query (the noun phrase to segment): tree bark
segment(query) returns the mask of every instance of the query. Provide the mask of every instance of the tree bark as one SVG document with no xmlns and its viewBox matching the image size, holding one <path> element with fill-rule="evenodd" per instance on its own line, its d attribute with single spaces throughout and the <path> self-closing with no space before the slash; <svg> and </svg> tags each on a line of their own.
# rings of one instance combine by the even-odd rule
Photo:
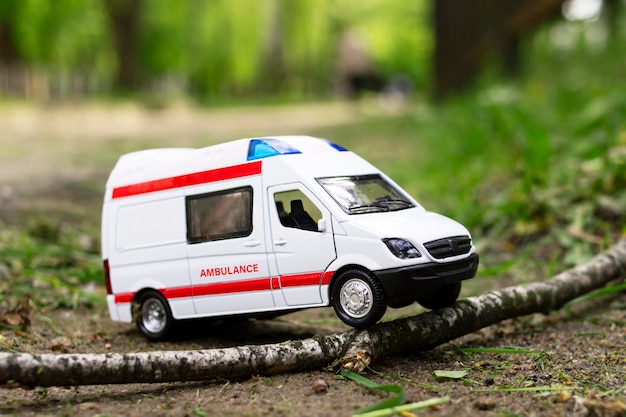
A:
<svg viewBox="0 0 626 417">
<path fill-rule="evenodd" d="M 562 273 L 546 281 L 511 287 L 459 301 L 451 307 L 376 325 L 361 331 L 353 330 L 341 333 L 276 344 L 190 351 L 146 352 L 123 354 L 46 354 L 0 353 L 0 384 L 12 386 L 60 386 L 102 384 L 144 383 L 209 380 L 220 378 L 230 379 L 316 369 L 338 362 L 341 367 L 359 372 L 375 358 L 431 348 L 503 320 L 534 313 L 548 313 L 563 306 L 567 302 L 618 279 L 626 277 L 626 239 L 622 239 L 616 245 L 585 264 Z"/>
<path fill-rule="evenodd" d="M 541 25 L 560 16 L 563 0 L 522 0 L 512 1 L 490 0 L 433 0 L 433 26 L 435 42 L 434 60 L 434 98 L 441 99 L 466 90 L 483 70 L 486 62 L 492 59 L 500 63 L 504 76 L 516 76 L 521 72 L 522 59 L 520 46 L 524 38 Z"/>
<path fill-rule="evenodd" d="M 138 59 L 139 29 L 140 19 L 142 12 L 143 0 L 105 0 L 104 5 L 110 21 L 110 28 L 117 61 L 117 69 L 115 77 L 115 86 L 118 90 L 125 91 L 130 91 L 135 90 L 138 86 Z"/>
</svg>

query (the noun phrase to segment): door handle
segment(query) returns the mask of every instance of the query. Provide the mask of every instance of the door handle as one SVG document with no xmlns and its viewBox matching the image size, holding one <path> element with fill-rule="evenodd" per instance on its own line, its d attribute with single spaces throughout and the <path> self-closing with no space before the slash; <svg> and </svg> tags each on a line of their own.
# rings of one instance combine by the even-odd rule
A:
<svg viewBox="0 0 626 417">
<path fill-rule="evenodd" d="M 279 246 L 283 246 L 288 242 L 283 238 L 282 237 L 275 241 L 274 240 L 274 245 Z"/>
<path fill-rule="evenodd" d="M 244 246 L 247 247 L 255 247 L 260 245 L 261 243 L 259 240 L 253 239 L 246 242 L 245 242 Z"/>
</svg>

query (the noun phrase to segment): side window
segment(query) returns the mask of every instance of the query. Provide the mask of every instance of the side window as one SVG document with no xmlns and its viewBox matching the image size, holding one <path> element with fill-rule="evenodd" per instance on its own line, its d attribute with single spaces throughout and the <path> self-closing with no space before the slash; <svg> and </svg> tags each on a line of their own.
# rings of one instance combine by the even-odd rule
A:
<svg viewBox="0 0 626 417">
<path fill-rule="evenodd" d="M 278 211 L 281 224 L 286 227 L 296 228 L 311 231 L 318 231 L 317 222 L 322 218 L 322 214 L 318 207 L 303 193 L 299 190 L 290 190 L 274 194 L 274 200 Z"/>
<path fill-rule="evenodd" d="M 195 243 L 218 240 L 249 236 L 252 232 L 252 200 L 253 191 L 251 187 L 244 187 L 229 190 L 187 197 L 186 201 L 187 221 L 187 238 L 190 243 Z"/>
</svg>

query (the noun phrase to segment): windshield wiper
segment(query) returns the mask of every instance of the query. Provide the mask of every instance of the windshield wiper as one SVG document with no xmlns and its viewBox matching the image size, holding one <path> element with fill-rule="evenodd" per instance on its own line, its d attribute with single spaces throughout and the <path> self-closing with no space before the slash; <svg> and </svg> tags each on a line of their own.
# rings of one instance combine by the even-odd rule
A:
<svg viewBox="0 0 626 417">
<path fill-rule="evenodd" d="M 374 200 L 373 205 L 379 206 L 383 206 L 387 207 L 390 205 L 394 204 L 401 205 L 405 207 L 410 207 L 413 205 L 411 202 L 404 199 L 393 199 L 388 196 L 384 196 L 378 198 Z"/>
<path fill-rule="evenodd" d="M 392 206 L 396 205 L 401 207 L 395 209 L 402 209 L 414 206 L 411 202 L 403 199 L 392 199 L 389 195 L 383 196 L 376 199 L 370 204 L 357 204 L 351 205 L 348 209 L 352 212 L 366 212 L 371 211 L 378 212 L 385 211 L 383 212 L 392 211 Z"/>
<path fill-rule="evenodd" d="M 366 212 L 371 211 L 378 212 L 385 211 L 385 212 L 390 210 L 388 206 L 387 205 L 373 204 L 356 204 L 349 207 L 350 212 Z"/>
</svg>

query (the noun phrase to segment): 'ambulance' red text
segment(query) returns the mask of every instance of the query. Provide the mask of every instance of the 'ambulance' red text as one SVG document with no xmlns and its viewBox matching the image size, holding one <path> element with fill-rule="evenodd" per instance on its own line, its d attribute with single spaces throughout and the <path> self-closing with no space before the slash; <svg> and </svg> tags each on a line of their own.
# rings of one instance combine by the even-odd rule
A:
<svg viewBox="0 0 626 417">
<path fill-rule="evenodd" d="M 215 277 L 220 276 L 240 274 L 251 273 L 255 273 L 259 272 L 259 264 L 246 264 L 244 265 L 240 265 L 221 267 L 201 269 L 200 273 L 200 277 Z"/>
</svg>

